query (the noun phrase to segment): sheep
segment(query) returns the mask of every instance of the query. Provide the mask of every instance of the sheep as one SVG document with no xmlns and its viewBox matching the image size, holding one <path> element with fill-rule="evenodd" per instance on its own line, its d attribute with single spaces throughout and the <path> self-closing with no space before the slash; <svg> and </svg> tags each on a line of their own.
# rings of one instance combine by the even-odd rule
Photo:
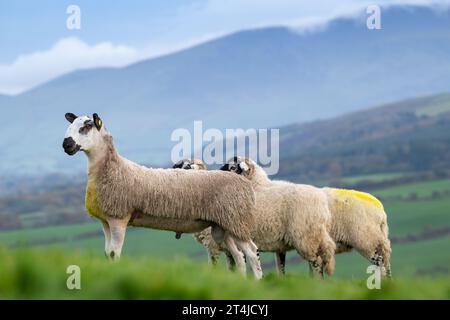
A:
<svg viewBox="0 0 450 320">
<path fill-rule="evenodd" d="M 216 242 L 224 242 L 235 260 L 240 272 L 245 274 L 245 263 L 242 251 L 249 260 L 252 271 L 257 279 L 263 277 L 256 245 L 250 240 L 255 219 L 255 195 L 251 184 L 244 178 L 222 172 L 170 169 L 153 169 L 144 167 L 120 156 L 114 146 L 112 137 L 106 129 L 98 115 L 94 113 L 92 119 L 86 116 L 78 117 L 70 112 L 64 116 L 70 123 L 63 142 L 64 152 L 73 157 L 79 150 L 84 151 L 88 158 L 88 179 L 86 191 L 86 207 L 89 214 L 102 222 L 105 239 L 105 253 L 112 261 L 120 258 L 127 225 L 136 226 L 187 233 L 197 232 L 212 226 L 212 236 Z"/>
<path fill-rule="evenodd" d="M 350 252 L 353 248 L 373 264 L 381 268 L 384 276 L 391 277 L 390 257 L 392 251 L 388 234 L 388 228 L 387 217 L 382 203 L 377 198 L 370 194 L 361 191 L 331 188 L 325 187 L 324 190 L 329 200 L 329 205 L 332 216 L 332 226 L 330 233 L 337 246 L 336 253 Z"/>
<path fill-rule="evenodd" d="M 382 204 L 377 198 L 370 194 L 353 190 L 338 189 L 326 187 L 322 189 L 328 200 L 328 205 L 332 216 L 330 234 L 336 244 L 336 253 L 350 252 L 353 248 L 376 266 L 382 268 L 383 274 L 389 277 L 391 276 L 390 260 L 391 250 L 390 242 L 388 236 L 388 230 L 387 217 Z M 267 183 L 268 178 L 264 170 L 253 161 L 249 159 L 244 159 L 236 157 L 227 164 L 227 169 L 233 171 L 242 175 L 253 181 L 255 186 Z M 255 241 L 262 249 L 263 245 L 257 241 Z M 280 260 L 284 256 L 279 256 Z"/>
<path fill-rule="evenodd" d="M 257 244 L 259 251 L 277 252 L 277 265 L 279 273 L 284 274 L 284 260 L 286 252 L 294 249 L 310 263 L 312 275 L 323 276 L 324 269 L 329 275 L 333 274 L 335 245 L 327 231 L 331 225 L 331 215 L 328 208 L 328 200 L 324 192 L 311 186 L 297 185 L 282 181 L 271 181 L 265 176 L 261 175 L 257 180 L 246 176 L 253 183 L 256 195 L 256 226 L 252 235 L 252 239 Z M 226 249 L 214 243 L 208 234 L 209 230 L 205 230 L 197 236 L 202 244 L 206 245 L 209 257 L 218 257 L 218 251 L 226 251 Z M 225 171 L 233 171 L 234 167 L 230 163 L 220 168 Z M 241 169 L 238 167 L 237 173 L 242 173 Z"/>
</svg>

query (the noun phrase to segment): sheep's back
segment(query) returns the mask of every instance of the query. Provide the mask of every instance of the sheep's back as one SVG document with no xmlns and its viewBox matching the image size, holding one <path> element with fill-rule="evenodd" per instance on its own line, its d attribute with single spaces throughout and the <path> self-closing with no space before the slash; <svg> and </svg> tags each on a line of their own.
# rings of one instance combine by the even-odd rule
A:
<svg viewBox="0 0 450 320">
<path fill-rule="evenodd" d="M 280 243 L 289 238 L 291 234 L 299 232 L 303 234 L 307 234 L 316 230 L 318 225 L 323 224 L 327 226 L 331 223 L 331 216 L 329 212 L 326 196 L 322 190 L 312 186 L 304 185 L 300 185 L 283 181 L 273 181 L 262 186 L 255 188 L 256 202 L 256 216 L 258 228 L 255 232 L 254 240 L 262 250 L 272 250 L 276 246 L 281 246 Z"/>
</svg>

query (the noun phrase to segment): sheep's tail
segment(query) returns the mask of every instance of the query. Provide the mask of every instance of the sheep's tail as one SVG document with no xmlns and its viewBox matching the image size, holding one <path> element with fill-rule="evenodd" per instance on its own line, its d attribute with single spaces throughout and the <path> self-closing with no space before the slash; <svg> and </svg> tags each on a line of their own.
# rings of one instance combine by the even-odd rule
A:
<svg viewBox="0 0 450 320">
<path fill-rule="evenodd" d="M 381 242 L 378 247 L 379 252 L 383 258 L 383 266 L 385 270 L 386 274 L 387 277 L 391 277 L 391 272 L 390 259 L 392 250 L 389 238 L 388 237 L 388 229 L 387 220 L 383 221 L 380 227 L 382 232 L 384 236 L 384 238 Z"/>
<path fill-rule="evenodd" d="M 323 265 L 323 270 L 330 276 L 332 276 L 334 272 L 335 264 L 335 254 L 336 246 L 334 242 L 327 232 L 325 238 L 320 247 L 320 255 Z"/>
</svg>

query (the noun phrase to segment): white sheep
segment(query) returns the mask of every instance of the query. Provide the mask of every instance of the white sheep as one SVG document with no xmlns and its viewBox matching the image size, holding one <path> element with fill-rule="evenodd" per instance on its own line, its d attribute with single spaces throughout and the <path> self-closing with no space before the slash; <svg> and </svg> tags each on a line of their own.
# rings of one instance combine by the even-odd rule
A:
<svg viewBox="0 0 450 320">
<path fill-rule="evenodd" d="M 285 252 L 294 249 L 310 263 L 312 273 L 323 276 L 324 269 L 329 275 L 333 274 L 335 245 L 327 231 L 331 225 L 331 215 L 328 208 L 328 199 L 323 191 L 315 187 L 304 185 L 298 185 L 283 181 L 270 181 L 266 176 L 265 180 L 261 175 L 260 179 L 249 179 L 253 184 L 256 196 L 256 226 L 252 234 L 252 239 L 257 245 L 260 251 L 277 252 L 279 272 L 283 273 Z M 195 236 L 201 243 L 207 246 L 209 256 L 211 261 L 215 261 L 219 251 L 227 251 L 220 245 L 214 243 L 209 230 L 205 230 Z M 230 163 L 221 168 L 225 171 L 235 171 L 240 174 L 246 169 L 244 163 L 235 167 Z"/>
<path fill-rule="evenodd" d="M 370 261 L 376 266 L 381 267 L 384 275 L 391 277 L 390 257 L 392 251 L 388 234 L 388 228 L 387 217 L 382 204 L 377 198 L 370 194 L 360 191 L 331 188 L 323 188 L 328 197 L 330 210 L 332 214 L 332 226 L 330 234 L 336 243 L 337 247 L 336 253 L 348 252 L 354 249 Z"/>
<path fill-rule="evenodd" d="M 330 211 L 332 216 L 332 220 L 330 234 L 337 246 L 336 253 L 347 252 L 352 250 L 353 248 L 374 264 L 382 268 L 384 275 L 391 276 L 390 262 L 391 248 L 388 236 L 388 230 L 387 217 L 382 204 L 378 199 L 371 195 L 360 191 L 329 188 L 323 188 L 322 191 L 326 194 Z M 253 182 L 255 186 L 267 184 L 269 180 L 264 170 L 253 161 L 249 159 L 236 157 L 228 162 L 225 169 L 238 173 L 246 177 Z M 284 253 L 280 251 L 279 260 L 283 259 Z M 260 248 L 265 246 L 259 242 L 255 241 Z"/>
<path fill-rule="evenodd" d="M 88 156 L 88 180 L 86 194 L 86 207 L 89 214 L 101 220 L 105 237 L 105 252 L 113 261 L 120 257 L 127 226 L 139 226 L 185 233 L 197 232 L 212 226 L 212 236 L 219 244 L 223 240 L 241 272 L 245 274 L 245 263 L 242 251 L 247 256 L 256 279 L 263 277 L 256 245 L 250 240 L 255 219 L 255 195 L 251 184 L 245 178 L 223 172 L 170 169 L 150 169 L 132 162 L 120 156 L 113 145 L 112 137 L 106 130 L 97 114 L 94 114 L 92 119 L 86 116 L 78 117 L 70 112 L 64 116 L 71 123 L 66 132 L 63 144 L 64 151 L 71 156 L 81 149 Z"/>
</svg>

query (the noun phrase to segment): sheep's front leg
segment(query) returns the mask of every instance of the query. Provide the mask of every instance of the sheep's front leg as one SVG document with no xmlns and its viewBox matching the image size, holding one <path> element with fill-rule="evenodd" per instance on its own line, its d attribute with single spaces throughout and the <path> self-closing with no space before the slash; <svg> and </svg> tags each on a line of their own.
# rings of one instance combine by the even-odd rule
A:
<svg viewBox="0 0 450 320">
<path fill-rule="evenodd" d="M 111 236 L 110 245 L 108 249 L 107 254 L 110 259 L 114 261 L 119 259 L 121 255 L 122 248 L 129 219 L 121 219 L 109 218 L 107 221 L 109 225 L 110 231 Z"/>
<path fill-rule="evenodd" d="M 241 274 L 246 275 L 246 264 L 245 262 L 243 253 L 238 249 L 236 244 L 233 238 L 227 233 L 226 232 L 224 239 L 226 245 L 229 251 L 233 257 L 236 264 L 238 270 Z"/>
<path fill-rule="evenodd" d="M 250 264 L 250 266 L 256 279 L 261 279 L 263 275 L 259 257 L 259 253 L 257 247 L 252 241 L 248 241 L 248 242 L 235 239 L 235 241 L 239 249 L 243 251 L 245 255 L 249 260 Z"/>
<path fill-rule="evenodd" d="M 286 253 L 284 252 L 276 252 L 275 254 L 277 269 L 279 275 L 281 276 L 285 275 L 285 265 Z"/>
<path fill-rule="evenodd" d="M 102 220 L 102 225 L 105 238 L 105 245 L 104 252 L 106 257 L 109 258 L 108 253 L 110 252 L 111 240 L 111 233 L 108 222 Z"/>
</svg>

